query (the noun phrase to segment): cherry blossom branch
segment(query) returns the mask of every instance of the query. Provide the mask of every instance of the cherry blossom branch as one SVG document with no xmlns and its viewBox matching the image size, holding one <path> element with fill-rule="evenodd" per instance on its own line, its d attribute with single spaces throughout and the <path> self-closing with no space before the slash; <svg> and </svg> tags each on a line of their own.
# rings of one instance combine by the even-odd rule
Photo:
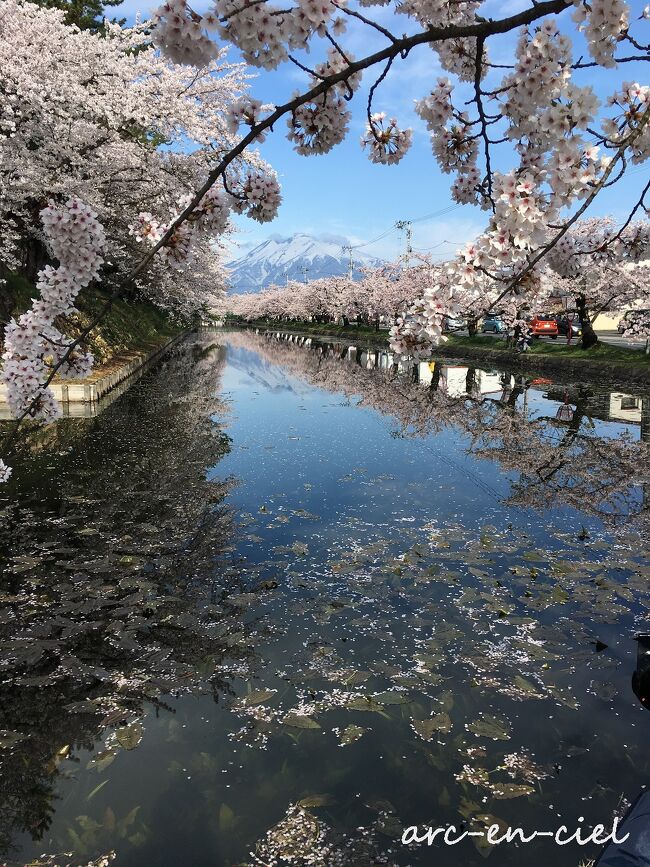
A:
<svg viewBox="0 0 650 867">
<path fill-rule="evenodd" d="M 487 130 L 487 121 L 481 96 L 481 82 L 483 67 L 482 62 L 484 51 L 484 38 L 478 37 L 476 44 L 476 55 L 475 64 L 474 87 L 475 95 L 473 100 L 476 104 L 479 116 L 480 126 L 480 135 L 484 143 L 484 155 L 486 168 L 487 188 L 487 198 L 491 204 L 492 211 L 495 212 L 495 205 L 492 194 L 492 174 L 490 154 L 490 143 Z"/>
<path fill-rule="evenodd" d="M 365 24 L 375 29 L 387 38 L 390 42 L 394 43 L 397 41 L 395 36 L 392 34 L 385 28 L 373 20 L 368 18 L 357 11 L 334 2 L 335 7 L 345 14 L 361 21 Z"/>
<path fill-rule="evenodd" d="M 76 348 L 85 342 L 91 333 L 103 320 L 110 311 L 112 306 L 120 295 L 123 287 L 118 285 L 114 289 L 99 312 L 74 340 L 67 344 L 67 348 L 58 361 L 50 367 L 50 373 L 39 387 L 39 391 L 44 391 L 48 388 L 59 371 L 66 363 Z M 2 450 L 5 455 L 9 453 L 17 438 L 20 428 L 25 420 L 32 416 L 42 396 L 37 395 L 23 411 L 12 421 L 10 432 L 2 439 Z"/>
<path fill-rule="evenodd" d="M 587 210 L 605 184 L 618 162 L 623 158 L 625 151 L 643 132 L 650 119 L 650 104 L 644 112 L 639 123 L 620 144 L 616 155 L 612 158 L 603 174 L 581 206 L 566 222 L 559 231 L 548 243 L 541 247 L 538 251 L 517 276 L 510 282 L 493 303 L 497 304 L 520 283 L 560 240 Z"/>
<path fill-rule="evenodd" d="M 645 61 L 650 61 L 650 53 L 624 57 L 618 57 L 614 58 L 616 64 L 621 63 Z M 602 65 L 595 61 L 585 62 L 580 60 L 570 67 L 575 70 L 580 69 L 592 68 L 601 66 Z"/>
<path fill-rule="evenodd" d="M 306 103 L 311 102 L 337 84 L 345 81 L 368 68 L 409 51 L 415 46 L 464 37 L 486 38 L 492 35 L 501 34 L 533 22 L 551 14 L 557 14 L 572 6 L 571 0 L 543 0 L 523 12 L 498 20 L 482 21 L 476 24 L 450 25 L 446 27 L 434 27 L 414 35 L 397 39 L 389 46 L 359 61 L 352 62 L 344 69 L 331 75 L 309 90 L 277 108 L 269 115 L 251 128 L 250 132 L 233 148 L 229 151 L 211 172 L 186 207 L 170 225 L 164 234 L 132 271 L 127 279 L 132 281 L 145 270 L 155 255 L 172 237 L 177 228 L 187 220 L 207 192 L 215 184 L 229 164 L 265 131 L 272 128 L 277 121 Z"/>
<path fill-rule="evenodd" d="M 367 110 L 368 128 L 375 139 L 375 140 L 380 141 L 376 130 L 376 125 L 373 121 L 372 116 L 372 101 L 376 90 L 388 74 L 392 65 L 394 58 L 389 58 L 382 72 L 378 78 L 370 88 L 367 103 Z"/>
</svg>

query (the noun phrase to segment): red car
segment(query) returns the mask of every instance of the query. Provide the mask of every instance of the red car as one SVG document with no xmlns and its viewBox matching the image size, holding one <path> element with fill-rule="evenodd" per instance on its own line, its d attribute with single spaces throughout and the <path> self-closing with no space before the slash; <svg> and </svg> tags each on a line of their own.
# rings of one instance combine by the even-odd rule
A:
<svg viewBox="0 0 650 867">
<path fill-rule="evenodd" d="M 548 336 L 556 340 L 558 334 L 558 325 L 555 316 L 548 314 L 539 314 L 529 321 L 529 325 L 532 335 L 536 337 L 543 336 Z"/>
</svg>

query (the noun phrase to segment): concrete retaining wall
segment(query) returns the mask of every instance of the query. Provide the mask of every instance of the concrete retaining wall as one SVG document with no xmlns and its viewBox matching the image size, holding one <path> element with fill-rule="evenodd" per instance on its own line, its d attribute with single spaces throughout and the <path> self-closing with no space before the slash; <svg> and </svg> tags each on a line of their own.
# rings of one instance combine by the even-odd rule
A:
<svg viewBox="0 0 650 867">
<path fill-rule="evenodd" d="M 190 332 L 186 331 L 176 336 L 163 345 L 147 353 L 143 353 L 134 357 L 109 374 L 90 381 L 53 382 L 50 386 L 56 399 L 63 405 L 63 416 L 87 416 L 95 414 L 92 407 L 119 385 L 123 383 L 135 374 L 141 371 L 176 344 L 185 339 Z M 0 419 L 7 419 L 11 417 L 6 401 L 6 386 L 0 383 Z M 85 407 L 70 411 L 69 404 L 80 405 L 91 405 Z"/>
</svg>

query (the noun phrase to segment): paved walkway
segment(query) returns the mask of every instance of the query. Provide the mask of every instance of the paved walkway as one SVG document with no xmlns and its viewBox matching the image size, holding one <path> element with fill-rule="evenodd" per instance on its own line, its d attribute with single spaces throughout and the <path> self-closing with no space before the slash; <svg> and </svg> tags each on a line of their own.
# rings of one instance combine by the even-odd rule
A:
<svg viewBox="0 0 650 867">
<path fill-rule="evenodd" d="M 613 331 L 597 330 L 598 337 L 602 342 L 629 349 L 644 350 L 646 346 L 646 338 L 636 339 L 621 336 L 617 331 Z M 565 344 L 567 341 L 565 336 L 560 336 L 555 340 L 549 337 L 544 337 L 540 336 L 538 339 L 548 343 L 559 344 Z M 498 338 L 503 337 L 503 335 L 492 332 L 488 332 L 481 335 Z M 461 336 L 467 336 L 467 331 L 464 330 L 456 332 Z M 571 343 L 576 344 L 579 340 L 579 338 L 573 337 Z"/>
<path fill-rule="evenodd" d="M 597 331 L 599 339 L 607 343 L 618 346 L 634 349 L 638 349 L 645 350 L 646 342 L 645 338 L 637 339 L 623 337 L 616 331 Z"/>
</svg>

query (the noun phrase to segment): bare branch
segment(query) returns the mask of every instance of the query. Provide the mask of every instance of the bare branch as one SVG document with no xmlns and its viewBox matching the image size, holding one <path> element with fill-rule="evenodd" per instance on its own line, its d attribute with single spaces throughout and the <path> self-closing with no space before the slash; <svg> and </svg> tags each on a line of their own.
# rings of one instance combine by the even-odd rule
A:
<svg viewBox="0 0 650 867">
<path fill-rule="evenodd" d="M 476 44 L 476 50 L 474 84 L 475 95 L 473 100 L 476 104 L 479 116 L 480 126 L 480 135 L 484 142 L 484 153 L 486 172 L 487 189 L 486 196 L 490 202 L 493 213 L 496 209 L 492 194 L 492 174 L 490 152 L 490 143 L 487 130 L 487 120 L 482 102 L 481 93 L 482 62 L 484 50 L 484 38 L 478 37 Z"/>
</svg>

